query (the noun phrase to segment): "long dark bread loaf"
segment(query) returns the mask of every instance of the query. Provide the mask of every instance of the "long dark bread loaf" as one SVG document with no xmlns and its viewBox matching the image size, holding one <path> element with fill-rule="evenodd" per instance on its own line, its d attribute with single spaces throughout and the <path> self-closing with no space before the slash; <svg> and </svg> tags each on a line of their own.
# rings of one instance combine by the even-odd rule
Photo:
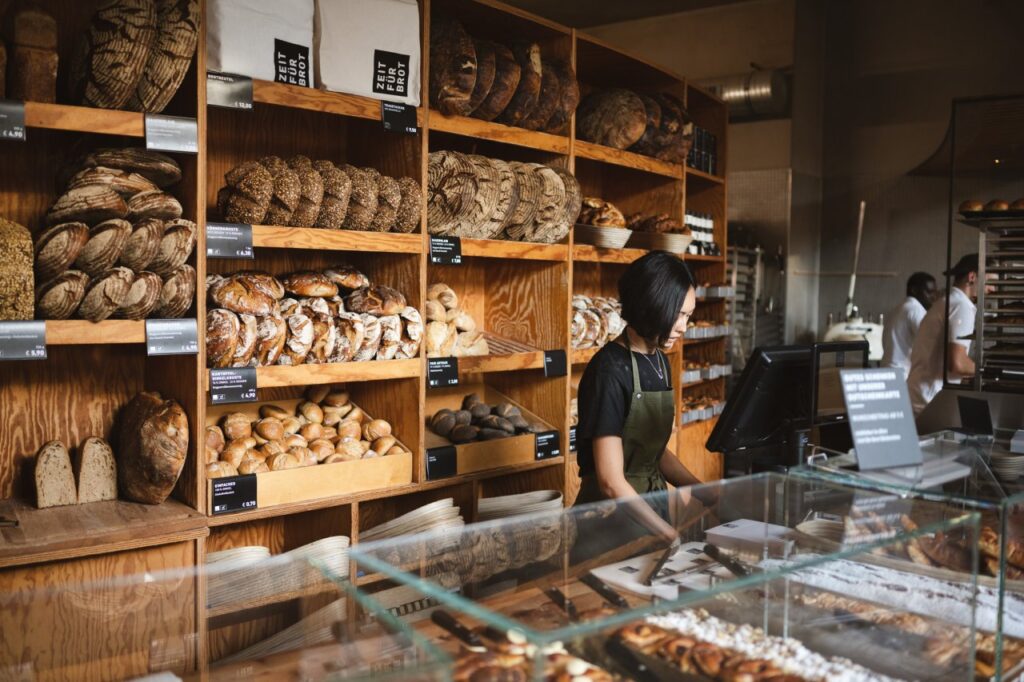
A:
<svg viewBox="0 0 1024 682">
<path fill-rule="evenodd" d="M 535 43 L 524 43 L 513 46 L 513 52 L 520 67 L 520 79 L 514 95 L 497 120 L 507 125 L 518 126 L 529 116 L 537 105 L 539 99 L 542 77 L 542 64 L 540 47 Z"/>
<path fill-rule="evenodd" d="M 130 110 L 156 113 L 163 111 L 176 93 L 187 73 L 197 45 L 200 13 L 198 0 L 157 0 L 157 35 L 135 91 L 126 105 Z"/>
</svg>

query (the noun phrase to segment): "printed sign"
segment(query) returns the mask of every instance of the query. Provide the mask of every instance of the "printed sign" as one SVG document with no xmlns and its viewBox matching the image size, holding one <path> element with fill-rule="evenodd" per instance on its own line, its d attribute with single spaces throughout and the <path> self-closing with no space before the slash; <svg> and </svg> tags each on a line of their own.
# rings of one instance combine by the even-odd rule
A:
<svg viewBox="0 0 1024 682">
<path fill-rule="evenodd" d="M 558 457 L 561 455 L 559 437 L 559 431 L 553 430 L 536 434 L 536 440 L 535 459 L 540 460 Z"/>
<path fill-rule="evenodd" d="M 253 510 L 257 508 L 257 474 L 252 474 L 213 479 L 211 482 L 212 486 L 212 507 L 214 515 L 243 511 Z"/>
<path fill-rule="evenodd" d="M 198 353 L 197 321 L 193 319 L 150 319 L 145 321 L 147 355 L 151 356 L 166 355 L 185 355 Z"/>
<path fill-rule="evenodd" d="M 457 386 L 459 382 L 458 371 L 458 360 L 454 357 L 445 357 L 443 358 L 428 358 L 427 362 L 428 382 L 428 387 L 435 388 Z"/>
<path fill-rule="evenodd" d="M 857 454 L 859 468 L 863 471 L 894 467 L 920 465 L 923 460 L 905 381 L 899 371 L 891 368 L 840 370 L 840 378 L 852 437 Z"/>
<path fill-rule="evenodd" d="M 196 154 L 199 150 L 198 139 L 198 128 L 196 119 L 155 114 L 145 114 L 145 126 L 146 148 L 155 151 Z"/>
<path fill-rule="evenodd" d="M 461 239 L 457 237 L 444 237 L 430 236 L 430 264 L 458 265 L 462 263 L 461 255 Z"/>
<path fill-rule="evenodd" d="M 380 50 L 374 50 L 374 67 L 372 91 L 379 94 L 403 97 L 408 96 L 408 86 L 410 63 L 409 55 Z"/>
<path fill-rule="evenodd" d="M 215 404 L 249 402 L 257 400 L 257 380 L 255 368 L 216 368 L 210 370 L 210 382 L 211 402 Z"/>
<path fill-rule="evenodd" d="M 0 325 L 0 360 L 43 360 L 47 359 L 45 321 L 2 321 Z"/>
<path fill-rule="evenodd" d="M 440 446 L 442 447 L 430 448 L 426 450 L 427 459 L 426 463 L 427 477 L 428 480 L 436 480 L 453 476 L 457 473 L 457 452 L 455 446 Z"/>
<path fill-rule="evenodd" d="M 23 102 L 11 100 L 6 100 L 0 99 L 0 140 L 26 141 L 25 115 L 25 106 Z"/>
<path fill-rule="evenodd" d="M 283 83 L 305 87 L 311 87 L 311 72 L 310 48 L 278 39 L 275 39 L 275 81 Z"/>
<path fill-rule="evenodd" d="M 206 228 L 207 258 L 241 258 L 254 259 L 252 229 L 252 225 L 227 223 L 207 223 Z"/>
<path fill-rule="evenodd" d="M 247 76 L 209 71 L 207 75 L 207 102 L 208 106 L 236 109 L 251 110 L 253 106 L 253 86 L 252 79 Z"/>
<path fill-rule="evenodd" d="M 418 132 L 415 108 L 406 104 L 382 101 L 381 103 L 382 113 L 382 122 L 385 130 L 395 132 L 403 132 L 409 134 L 415 134 Z"/>
</svg>

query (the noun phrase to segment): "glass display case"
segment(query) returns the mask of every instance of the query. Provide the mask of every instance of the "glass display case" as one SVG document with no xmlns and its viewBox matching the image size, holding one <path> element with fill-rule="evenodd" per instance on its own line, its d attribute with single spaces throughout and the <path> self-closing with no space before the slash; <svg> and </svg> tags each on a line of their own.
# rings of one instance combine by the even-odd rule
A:
<svg viewBox="0 0 1024 682">
<path fill-rule="evenodd" d="M 237 561 L 199 571 L 195 568 L 131 574 L 82 582 L 54 582 L 41 574 L 38 580 L 0 595 L 0 680 L 303 680 L 307 682 L 341 680 L 448 680 L 453 662 L 412 628 L 375 605 L 371 611 L 362 594 L 346 581 L 330 582 L 304 558 L 274 557 L 255 561 Z M 91 559 L 100 572 L 114 565 L 117 558 L 102 556 Z M 303 579 L 304 588 L 294 590 L 294 579 Z"/>
<path fill-rule="evenodd" d="M 845 454 L 814 447 L 807 466 L 792 470 L 793 476 L 832 482 L 942 504 L 953 510 L 973 511 L 979 514 L 981 526 L 978 541 L 979 564 L 978 587 L 980 593 L 993 596 L 998 609 L 994 622 L 979 619 L 978 626 L 985 639 L 993 643 L 992 666 L 995 679 L 1016 679 L 1024 673 L 1024 492 L 1011 488 L 994 475 L 990 466 L 993 446 L 991 437 L 970 437 L 954 431 L 945 431 L 921 437 L 923 464 L 919 467 L 859 471 L 855 450 Z M 928 557 L 938 570 L 947 571 L 948 567 L 937 557 Z"/>
<path fill-rule="evenodd" d="M 455 679 L 476 679 L 474 671 L 512 666 L 531 679 L 609 679 L 612 672 L 634 679 L 666 679 L 657 672 L 645 675 L 629 667 L 631 650 L 637 666 L 652 656 L 675 668 L 671 679 L 739 679 L 740 666 L 776 666 L 794 677 L 752 677 L 748 679 L 974 679 L 974 620 L 994 619 L 999 606 L 979 593 L 976 586 L 978 515 L 940 503 L 818 479 L 762 474 L 648 496 L 547 512 L 520 514 L 510 503 L 506 517 L 442 532 L 358 545 L 352 550 L 353 566 L 362 585 L 373 584 L 369 600 L 385 599 L 379 610 L 394 613 L 455 660 Z M 678 661 L 713 649 L 733 667 L 711 674 Z M 939 573 L 914 559 L 928 553 L 947 553 L 963 572 Z M 628 630 L 655 625 L 667 628 L 661 638 Z M 397 604 L 390 596 L 404 590 L 406 604 Z M 807 659 L 818 667 L 803 669 L 792 662 Z M 756 640 L 766 648 L 743 648 Z"/>
</svg>

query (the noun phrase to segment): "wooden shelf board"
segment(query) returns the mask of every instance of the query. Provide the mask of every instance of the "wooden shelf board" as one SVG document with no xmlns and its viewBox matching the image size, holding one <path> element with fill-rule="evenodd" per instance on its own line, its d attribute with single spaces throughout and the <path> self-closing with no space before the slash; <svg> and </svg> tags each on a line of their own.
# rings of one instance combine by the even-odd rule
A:
<svg viewBox="0 0 1024 682">
<path fill-rule="evenodd" d="M 576 157 L 615 165 L 640 171 L 681 180 L 684 176 L 684 166 L 680 164 L 670 163 L 639 154 L 579 140 L 574 142 L 574 153 Z"/>
<path fill-rule="evenodd" d="M 454 116 L 447 116 L 436 110 L 431 109 L 429 113 L 428 121 L 430 130 L 525 147 L 532 149 L 565 155 L 569 153 L 570 142 L 568 137 L 525 129 L 468 117 Z"/>
<path fill-rule="evenodd" d="M 696 254 L 683 254 L 682 257 L 684 261 L 706 262 L 713 263 L 725 263 L 725 256 L 719 256 Z"/>
<path fill-rule="evenodd" d="M 554 458 L 531 462 L 514 466 L 502 467 L 432 481 L 428 481 L 340 496 L 328 497 L 233 514 L 209 517 L 208 523 L 211 527 L 228 525 L 334 507 L 353 503 L 387 498 L 460 485 L 471 481 L 502 477 L 512 473 L 517 473 L 550 467 L 561 466 L 564 462 L 564 455 Z"/>
<path fill-rule="evenodd" d="M 530 242 L 519 242 L 503 240 L 461 239 L 462 256 L 467 257 L 497 258 L 564 262 L 568 260 L 569 249 L 567 244 L 549 244 Z"/>
<path fill-rule="evenodd" d="M 681 384 L 680 388 L 684 390 L 692 388 L 717 382 L 725 378 L 721 376 L 711 379 L 702 379 L 698 381 Z"/>
<path fill-rule="evenodd" d="M 25 125 L 29 128 L 47 129 L 144 138 L 144 117 L 143 113 L 37 102 L 25 102 Z"/>
<path fill-rule="evenodd" d="M 276 593 L 259 598 L 219 605 L 206 610 L 206 617 L 211 621 L 209 624 L 211 629 L 255 619 L 266 615 L 267 607 L 284 604 L 299 599 L 337 592 L 339 588 L 330 581 L 326 581 L 297 590 Z"/>
<path fill-rule="evenodd" d="M 643 249 L 630 248 L 616 249 L 604 248 L 586 244 L 574 244 L 572 252 L 574 262 L 575 261 L 628 264 L 648 253 Z"/>
<path fill-rule="evenodd" d="M 336 383 L 371 381 L 417 377 L 423 373 L 422 364 L 419 358 L 411 359 L 302 365 L 298 366 L 273 366 L 257 368 L 257 388 L 301 386 Z M 209 371 L 204 373 L 204 389 L 209 392 Z"/>
<path fill-rule="evenodd" d="M 207 535 L 207 520 L 202 514 L 171 498 L 160 505 L 149 505 L 118 500 L 40 509 L 17 499 L 0 500 L 0 516 L 19 521 L 18 527 L 0 527 L 0 568 L 75 558 L 116 551 L 159 545 L 201 537 Z"/>
<path fill-rule="evenodd" d="M 683 339 L 682 344 L 684 347 L 715 342 L 719 341 L 723 341 L 729 338 L 728 334 L 727 335 L 719 336 L 700 339 Z"/>
<path fill-rule="evenodd" d="M 344 93 L 334 92 L 262 80 L 253 80 L 253 103 L 274 105 L 373 120 L 381 120 L 381 100 Z M 424 115 L 422 108 L 417 108 L 417 125 L 423 127 Z"/>
<path fill-rule="evenodd" d="M 724 184 L 726 178 L 712 174 L 687 166 L 685 168 L 685 173 L 688 179 L 692 179 L 701 182 L 712 184 Z"/>
<path fill-rule="evenodd" d="M 424 246 L 422 234 L 386 233 L 258 225 L 253 228 L 253 246 L 259 248 L 323 250 L 332 251 L 351 251 L 419 254 L 423 252 Z"/>
<path fill-rule="evenodd" d="M 460 374 L 465 373 L 485 373 L 537 369 L 543 369 L 544 363 L 544 351 L 536 351 L 497 355 L 461 357 L 458 360 Z"/>
<path fill-rule="evenodd" d="M 572 355 L 571 360 L 573 365 L 588 364 L 600 349 L 600 347 L 593 347 L 595 348 L 583 349 L 582 350 L 576 349 L 572 350 Z"/>
<path fill-rule="evenodd" d="M 141 320 L 106 320 L 96 323 L 85 320 L 51 320 L 46 322 L 46 345 L 92 345 L 145 343 L 145 322 Z"/>
</svg>

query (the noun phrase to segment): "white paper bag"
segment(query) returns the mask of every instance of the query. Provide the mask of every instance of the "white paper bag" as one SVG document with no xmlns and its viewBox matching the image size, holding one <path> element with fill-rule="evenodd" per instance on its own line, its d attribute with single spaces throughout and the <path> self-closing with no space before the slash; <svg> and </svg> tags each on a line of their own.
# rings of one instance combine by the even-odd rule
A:
<svg viewBox="0 0 1024 682">
<path fill-rule="evenodd" d="M 283 82 L 312 88 L 314 68 L 313 41 L 314 0 L 207 0 L 207 66 L 209 70 L 249 76 L 255 79 Z"/>
<path fill-rule="evenodd" d="M 420 35 L 419 8 L 416 0 L 317 0 L 315 21 L 316 71 L 316 86 L 321 88 L 416 106 L 420 105 Z"/>
</svg>

